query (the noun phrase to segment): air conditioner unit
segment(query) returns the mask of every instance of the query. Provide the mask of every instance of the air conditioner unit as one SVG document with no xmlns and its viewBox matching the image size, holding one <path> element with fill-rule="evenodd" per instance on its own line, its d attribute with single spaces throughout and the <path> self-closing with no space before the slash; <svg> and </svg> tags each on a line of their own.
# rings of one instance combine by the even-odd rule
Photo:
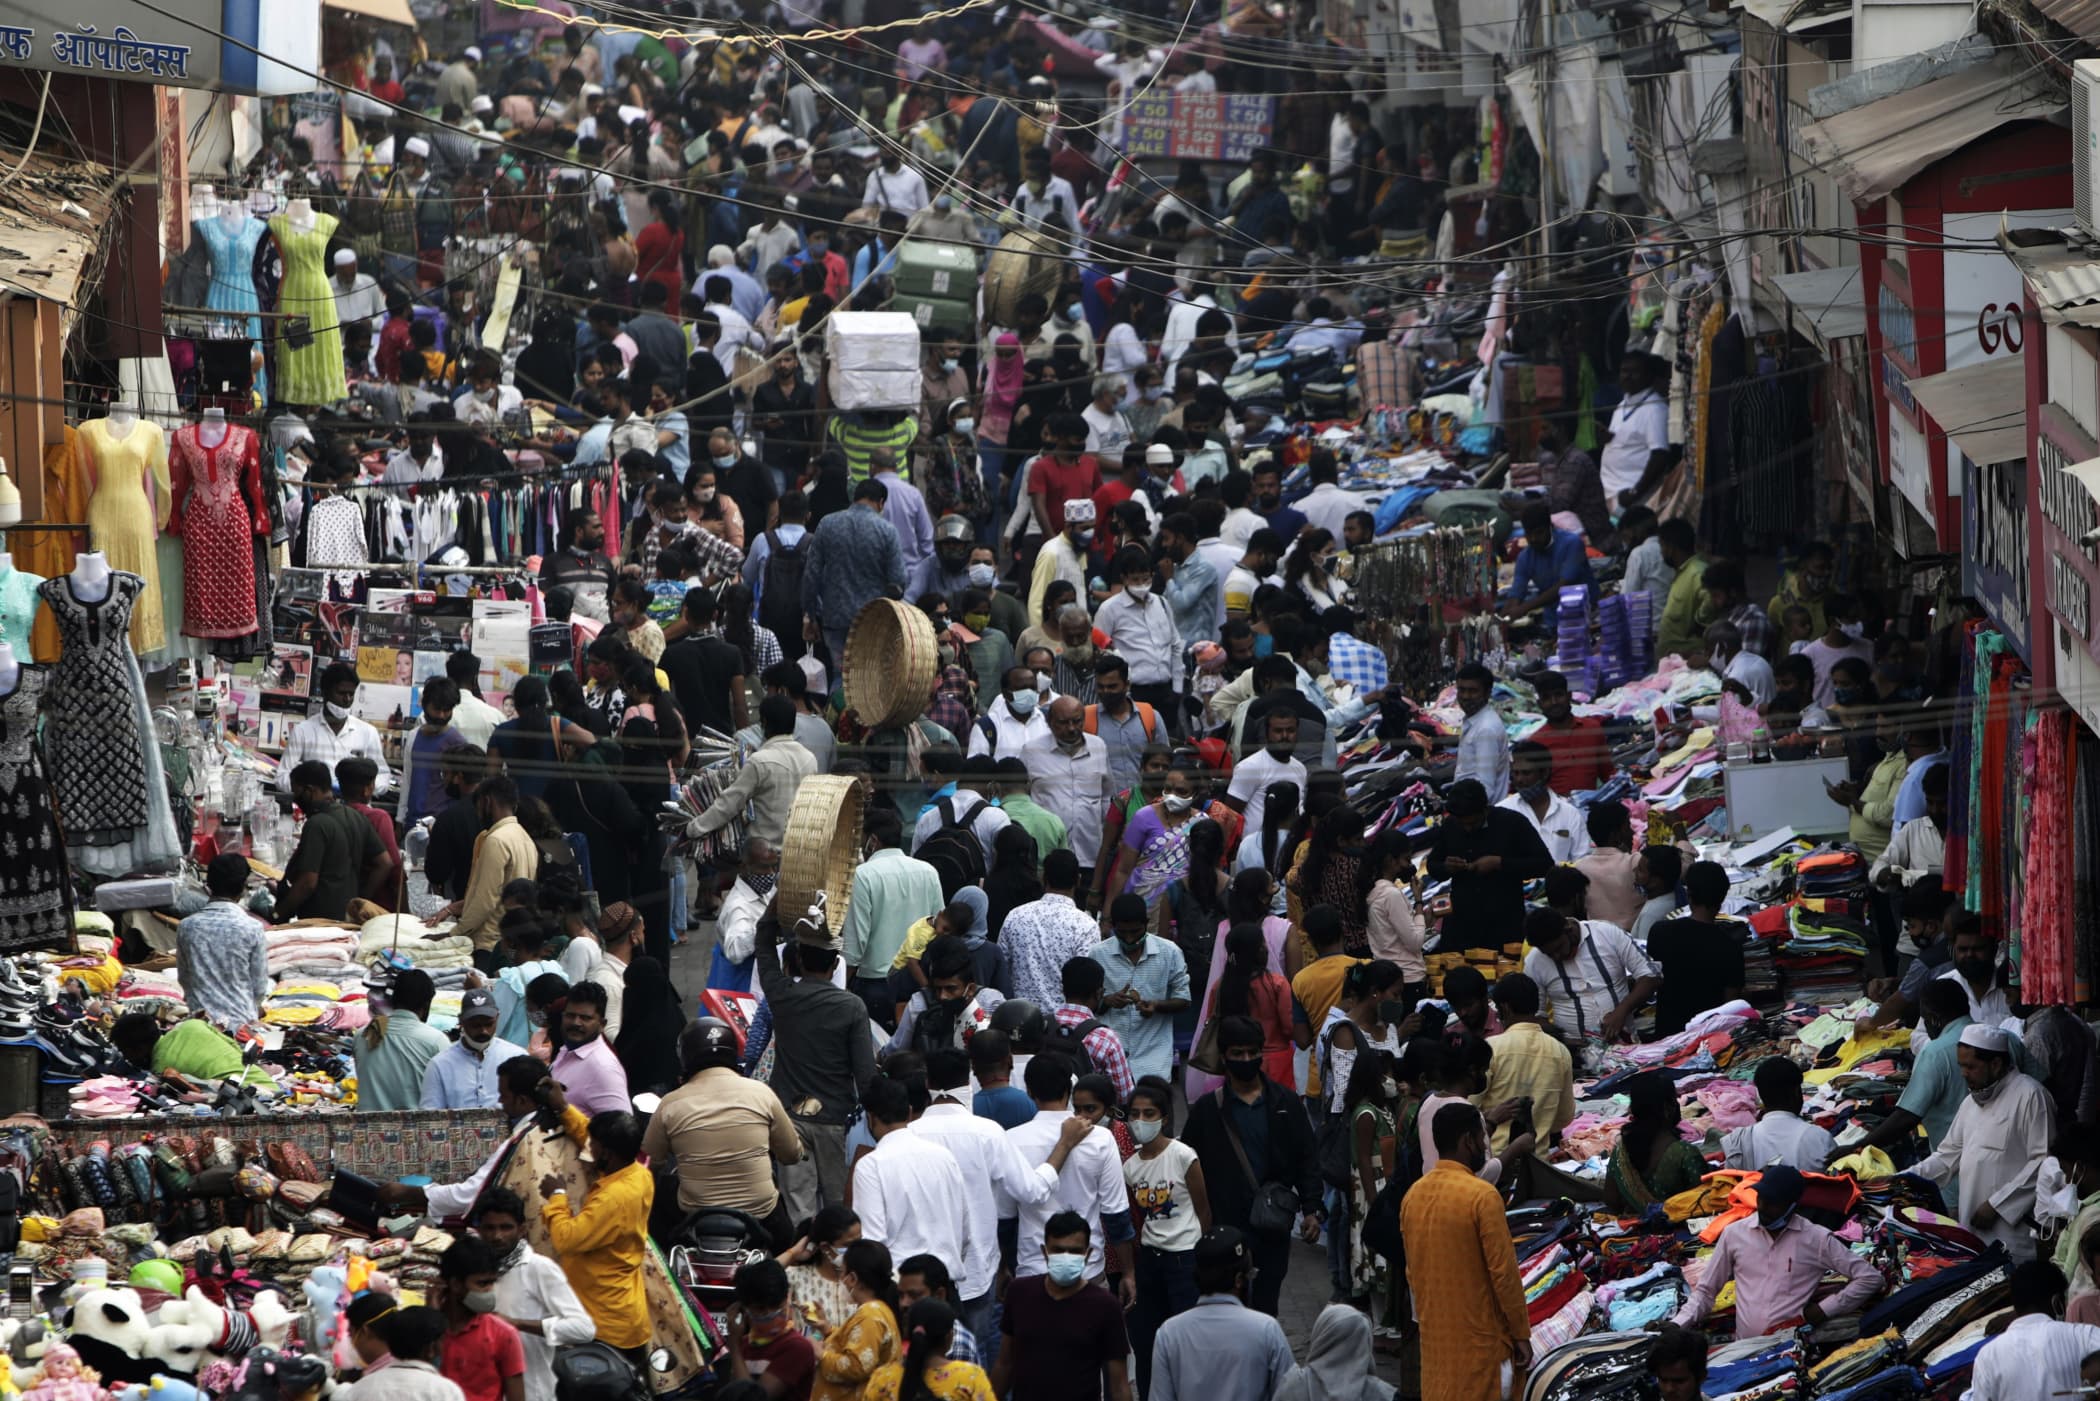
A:
<svg viewBox="0 0 2100 1401">
<path fill-rule="evenodd" d="M 2071 106 L 2073 161 L 2073 210 L 2075 220 L 2086 240 L 2100 240 L 2100 59 L 2080 59 L 2073 65 L 2074 87 Z"/>
</svg>

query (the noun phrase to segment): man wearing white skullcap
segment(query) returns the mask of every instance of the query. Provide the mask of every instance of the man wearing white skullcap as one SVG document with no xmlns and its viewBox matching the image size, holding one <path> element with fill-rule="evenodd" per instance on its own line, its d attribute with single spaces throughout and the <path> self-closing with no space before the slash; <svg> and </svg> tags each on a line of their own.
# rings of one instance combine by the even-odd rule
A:
<svg viewBox="0 0 2100 1401">
<path fill-rule="evenodd" d="M 461 56 L 442 71 L 436 83 L 437 105 L 456 104 L 464 111 L 469 109 L 479 92 L 477 70 L 483 54 L 478 47 L 469 46 L 461 52 Z"/>
<path fill-rule="evenodd" d="M 384 311 L 384 297 L 374 278 L 360 272 L 356 252 L 348 247 L 337 250 L 333 257 L 334 278 L 331 287 L 337 307 L 339 323 L 345 327 L 358 323 L 367 323 L 376 335 L 378 319 Z"/>
<path fill-rule="evenodd" d="M 1072 584 L 1081 600 L 1087 599 L 1088 549 L 1094 537 L 1095 509 L 1092 500 L 1084 496 L 1076 496 L 1062 503 L 1063 529 L 1044 543 L 1038 553 L 1031 578 L 1027 615 L 1038 618 L 1042 616 L 1043 598 L 1053 580 L 1062 579 Z M 1039 460 L 1031 466 L 1041 466 Z"/>
<path fill-rule="evenodd" d="M 1958 1216 L 1963 1225 L 1982 1239 L 2002 1243 L 2016 1262 L 2036 1258 L 2035 1224 L 2032 1218 L 2037 1173 L 2049 1152 L 2055 1117 L 2053 1102 L 2044 1086 L 2014 1067 L 2012 1037 L 2000 1027 L 1973 1022 L 1959 1034 L 1957 1058 L 1968 1093 L 1943 1141 L 1914 1171 L 1926 1180 L 1943 1184 L 1959 1173 Z"/>
</svg>

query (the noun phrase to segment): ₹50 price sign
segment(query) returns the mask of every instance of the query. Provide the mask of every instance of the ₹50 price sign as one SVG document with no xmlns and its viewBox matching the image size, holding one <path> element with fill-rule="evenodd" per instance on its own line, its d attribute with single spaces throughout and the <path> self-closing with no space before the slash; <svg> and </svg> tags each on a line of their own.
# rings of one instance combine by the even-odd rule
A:
<svg viewBox="0 0 2100 1401">
<path fill-rule="evenodd" d="M 1274 124 L 1276 98 L 1267 95 L 1237 94 L 1152 94 L 1137 99 L 1123 110 L 1120 133 L 1122 153 L 1128 159 L 1165 158 L 1242 163 L 1269 140 Z"/>
</svg>

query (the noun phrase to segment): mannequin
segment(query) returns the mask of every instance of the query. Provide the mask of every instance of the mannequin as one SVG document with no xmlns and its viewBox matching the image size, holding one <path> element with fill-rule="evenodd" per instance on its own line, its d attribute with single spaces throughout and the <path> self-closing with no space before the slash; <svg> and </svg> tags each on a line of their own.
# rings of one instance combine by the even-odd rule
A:
<svg viewBox="0 0 2100 1401">
<path fill-rule="evenodd" d="M 182 632 L 189 637 L 217 640 L 253 637 L 267 611 L 257 595 L 253 553 L 258 536 L 267 537 L 270 525 L 260 478 L 259 439 L 254 429 L 230 421 L 222 408 L 207 408 L 198 422 L 176 430 L 169 447 L 169 469 L 172 486 L 167 533 L 182 536 Z"/>
<path fill-rule="evenodd" d="M 268 227 L 276 240 L 285 266 L 278 307 L 286 315 L 305 318 L 312 335 L 304 344 L 294 344 L 289 337 L 278 347 L 272 384 L 274 396 L 291 405 L 333 404 L 348 395 L 336 303 L 325 264 L 330 239 L 339 225 L 336 216 L 315 212 L 309 200 L 295 199 L 288 210 L 271 218 Z"/>
<path fill-rule="evenodd" d="M 108 597 L 112 572 L 107 558 L 102 552 L 88 552 L 77 555 L 74 569 L 69 576 L 74 596 L 81 601 L 90 603 L 101 602 Z"/>
<path fill-rule="evenodd" d="M 213 448 L 224 442 L 229 430 L 224 409 L 216 406 L 205 409 L 198 431 L 198 440 L 205 448 Z"/>
<path fill-rule="evenodd" d="M 193 220 L 205 220 L 213 218 L 219 213 L 221 205 L 215 186 L 208 183 L 193 188 L 192 201 L 195 207 Z"/>
<path fill-rule="evenodd" d="M 113 435 L 120 439 L 126 437 L 137 422 L 138 417 L 136 405 L 128 400 L 117 400 L 112 403 L 107 418 L 109 428 Z"/>
<path fill-rule="evenodd" d="M 300 233 L 310 233 L 314 229 L 316 216 L 310 200 L 305 197 L 291 199 L 286 208 L 286 217 L 294 230 Z"/>
<path fill-rule="evenodd" d="M 20 676 L 20 666 L 12 648 L 5 640 L 0 640 L 0 695 L 11 694 L 17 686 Z"/>
</svg>

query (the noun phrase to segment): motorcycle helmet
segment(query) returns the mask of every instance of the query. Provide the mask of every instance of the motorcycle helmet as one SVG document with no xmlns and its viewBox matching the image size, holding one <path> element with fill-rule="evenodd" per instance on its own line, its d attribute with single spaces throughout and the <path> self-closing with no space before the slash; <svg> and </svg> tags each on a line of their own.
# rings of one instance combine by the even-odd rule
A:
<svg viewBox="0 0 2100 1401">
<path fill-rule="evenodd" d="M 738 1068 L 741 1055 L 741 1046 L 736 1033 L 726 1022 L 714 1017 L 696 1019 L 681 1035 L 679 1048 L 681 1064 L 685 1075 L 689 1077 L 703 1069 L 714 1068 Z"/>
<path fill-rule="evenodd" d="M 1026 999 L 1007 999 L 991 1012 L 990 1028 L 1006 1033 L 1016 1054 L 1032 1054 L 1038 1049 L 1046 1023 L 1044 1014 L 1036 1005 Z"/>
</svg>

